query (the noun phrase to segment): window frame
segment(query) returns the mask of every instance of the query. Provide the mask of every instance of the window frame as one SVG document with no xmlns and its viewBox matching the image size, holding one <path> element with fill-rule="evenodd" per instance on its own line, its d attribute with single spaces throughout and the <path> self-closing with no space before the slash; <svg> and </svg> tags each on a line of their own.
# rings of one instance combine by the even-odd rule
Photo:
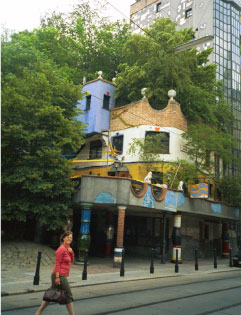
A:
<svg viewBox="0 0 241 315">
<path fill-rule="evenodd" d="M 148 135 L 149 134 L 153 134 L 151 135 L 158 134 L 163 134 L 167 137 L 162 139 L 164 140 L 162 141 L 160 141 L 164 144 L 165 152 L 156 153 L 154 152 L 149 152 L 147 153 L 154 154 L 170 154 L 170 134 L 169 132 L 161 131 L 155 131 L 149 130 L 145 132 L 145 140 Z"/>
<path fill-rule="evenodd" d="M 160 12 L 161 10 L 161 8 L 162 2 L 160 2 L 156 4 L 156 13 Z"/>
<path fill-rule="evenodd" d="M 192 8 L 188 8 L 190 9 L 185 10 L 185 19 L 186 19 L 192 16 L 193 15 Z M 189 14 L 190 13 L 192 14 Z"/>
<path fill-rule="evenodd" d="M 88 111 L 86 110 L 90 110 L 91 102 L 91 95 L 87 95 L 86 98 L 86 106 L 85 110 Z"/>
<path fill-rule="evenodd" d="M 89 159 L 91 160 L 95 159 L 103 157 L 102 156 L 102 141 L 100 140 L 94 140 L 89 143 Z"/>
<path fill-rule="evenodd" d="M 104 94 L 103 101 L 103 109 L 109 110 L 110 108 L 110 100 L 111 96 L 106 94 Z"/>
<path fill-rule="evenodd" d="M 112 137 L 111 141 L 113 149 L 115 149 L 119 151 L 120 152 L 116 152 L 116 154 L 123 154 L 124 140 L 124 135 L 122 134 L 118 134 L 120 135 L 116 135 Z M 115 148 L 114 141 L 114 140 L 118 138 L 122 138 L 121 149 L 120 151 L 118 148 Z"/>
</svg>

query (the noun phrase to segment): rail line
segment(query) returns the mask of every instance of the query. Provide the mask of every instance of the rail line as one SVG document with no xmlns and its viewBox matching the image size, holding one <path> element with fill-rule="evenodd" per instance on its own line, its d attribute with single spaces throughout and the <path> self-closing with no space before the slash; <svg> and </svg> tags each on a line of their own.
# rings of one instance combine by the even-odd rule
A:
<svg viewBox="0 0 241 315">
<path fill-rule="evenodd" d="M 82 298 L 78 298 L 74 301 L 82 301 L 99 299 L 103 298 L 123 295 L 138 292 L 136 293 L 158 290 L 163 289 L 180 287 L 187 286 L 195 284 L 215 282 L 233 279 L 241 278 L 241 276 L 237 276 L 230 277 L 223 277 L 219 279 L 213 279 L 196 281 L 192 281 L 184 283 L 167 285 L 160 286 L 152 288 L 148 288 L 132 290 L 107 294 L 102 294 L 90 297 Z M 234 286 L 226 288 L 215 290 L 210 290 L 206 292 L 191 294 L 179 297 L 148 303 L 136 306 L 123 308 L 121 309 L 104 312 L 96 313 L 96 315 L 112 314 L 117 313 L 121 311 L 125 311 L 132 310 L 148 306 L 185 299 L 204 295 L 218 293 L 218 292 L 227 291 L 235 289 L 241 288 L 241 284 L 237 286 Z M 11 311 L 27 309 L 33 308 L 35 307 L 39 307 L 40 300 L 37 305 L 25 306 L 16 308 L 2 309 L 2 313 Z M 240 303 L 232 305 L 222 308 L 216 310 L 223 310 L 230 307 L 241 305 L 241 301 Z M 214 310 L 202 313 L 196 315 L 204 315 L 209 314 L 215 311 Z M 137 280 L 135 281 L 157 280 L 155 279 L 147 279 Z M 26 293 L 27 295 L 35 293 L 35 294 L 38 292 L 33 292 L 29 293 Z M 104 285 L 112 284 L 114 283 L 107 283 Z M 117 283 L 123 283 L 122 281 Z M 86 287 L 80 287 L 85 289 Z M 77 289 L 77 287 L 71 289 Z"/>
<path fill-rule="evenodd" d="M 241 288 L 241 286 L 234 286 L 236 287 L 232 287 L 224 289 L 215 290 L 201 293 L 188 295 L 181 297 L 169 299 L 164 300 L 150 303 L 146 303 L 141 305 L 124 308 L 123 308 L 116 310 L 105 312 L 97 313 L 94 315 L 105 315 L 112 314 L 120 312 L 132 310 L 144 307 L 152 306 L 154 305 L 161 304 L 169 302 L 172 302 L 184 299 L 210 294 L 224 291 L 228 291 L 234 289 Z M 194 314 L 197 315 L 204 315 L 209 314 L 215 311 L 216 310 L 211 310 L 213 311 L 207 311 L 209 312 Z M 236 303 L 228 306 L 223 309 L 229 308 L 235 306 L 241 305 L 241 301 L 240 303 Z"/>
</svg>

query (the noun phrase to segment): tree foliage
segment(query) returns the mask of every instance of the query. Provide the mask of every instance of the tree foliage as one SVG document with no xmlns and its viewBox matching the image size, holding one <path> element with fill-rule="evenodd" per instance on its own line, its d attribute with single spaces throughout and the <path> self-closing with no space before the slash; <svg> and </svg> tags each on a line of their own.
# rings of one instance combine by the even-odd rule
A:
<svg viewBox="0 0 241 315">
<path fill-rule="evenodd" d="M 55 229 L 64 225 L 67 214 L 67 208 L 71 203 L 71 195 L 73 191 L 73 184 L 70 179 L 71 165 L 63 156 L 77 150 L 83 142 L 83 125 L 74 118 L 81 113 L 76 109 L 78 100 L 83 97 L 80 86 L 84 76 L 89 80 L 96 78 L 97 71 L 103 70 L 105 79 L 111 80 L 115 74 L 122 57 L 122 47 L 129 36 L 129 26 L 124 22 L 111 22 L 107 19 L 99 16 L 98 12 L 91 9 L 87 1 L 80 1 L 68 15 L 54 12 L 41 20 L 41 28 L 12 34 L 10 40 L 7 32 L 2 38 L 2 187 L 3 191 L 2 210 L 2 220 L 12 220 L 25 221 L 29 218 L 38 218 L 49 229 Z"/>
<path fill-rule="evenodd" d="M 232 162 L 234 158 L 231 149 L 234 145 L 234 141 L 233 137 L 229 134 L 222 131 L 219 131 L 210 126 L 202 124 L 189 124 L 188 131 L 183 134 L 183 138 L 186 140 L 185 145 L 185 149 L 190 158 L 193 160 L 198 168 L 212 173 L 214 166 L 214 160 L 210 159 L 210 153 L 214 154 L 222 160 L 224 164 L 228 164 Z"/>
<path fill-rule="evenodd" d="M 83 141 L 83 125 L 74 118 L 77 114 L 76 106 L 77 102 L 82 96 L 81 89 L 68 80 L 54 62 L 29 45 L 28 44 L 28 34 L 24 33 L 13 36 L 12 41 L 2 43 L 2 143 L 2 220 L 10 220 L 25 221 L 30 218 L 38 218 L 48 229 L 55 229 L 63 226 L 66 220 L 68 206 L 71 204 L 71 195 L 73 191 L 73 185 L 69 177 L 71 173 L 71 164 L 60 155 L 66 152 L 78 149 Z"/>
<path fill-rule="evenodd" d="M 35 32 L 38 48 L 43 52 L 48 54 L 57 64 L 64 68 L 69 77 L 78 85 L 85 76 L 88 81 L 96 78 L 96 74 L 99 70 L 103 71 L 104 79 L 111 80 L 115 76 L 119 64 L 123 61 L 122 52 L 122 48 L 124 44 L 130 36 L 129 28 L 129 24 L 123 21 L 110 22 L 107 18 L 100 17 L 97 10 L 91 9 L 87 1 L 82 0 L 79 4 L 75 6 L 70 14 L 66 15 L 54 12 L 49 16 L 44 17 L 41 23 L 42 27 Z"/>
<path fill-rule="evenodd" d="M 241 208 L 241 176 L 224 176 L 223 178 L 219 180 L 218 184 L 218 188 L 222 196 L 223 201 L 236 207 Z"/>
<path fill-rule="evenodd" d="M 216 68 L 214 64 L 208 64 L 208 59 L 211 49 L 204 50 L 198 54 L 195 48 L 176 53 L 174 48 L 192 40 L 193 29 L 176 30 L 176 24 L 169 19 L 163 18 L 159 18 L 147 30 L 148 34 L 136 34 L 132 35 L 125 45 L 123 51 L 124 62 L 119 66 L 120 72 L 117 79 L 117 101 L 120 106 L 140 99 L 140 92 L 143 87 L 147 88 L 147 94 L 150 104 L 157 109 L 161 109 L 166 106 L 168 99 L 167 92 L 171 89 L 175 89 L 177 93 L 176 99 L 181 105 L 182 111 L 189 122 L 203 123 L 219 127 L 224 122 L 226 123 L 231 116 L 228 107 L 225 103 L 222 94 L 220 83 L 216 82 Z M 219 97 L 219 102 L 215 101 Z"/>
<path fill-rule="evenodd" d="M 187 119 L 189 128 L 184 136 L 187 142 L 186 147 L 187 153 L 196 164 L 200 171 L 203 171 L 205 166 L 205 160 L 207 152 L 213 152 L 226 163 L 230 163 L 233 159 L 231 149 L 234 144 L 233 138 L 229 132 L 231 130 L 233 122 L 233 116 L 229 108 L 225 101 L 222 89 L 222 84 L 216 80 L 216 66 L 207 62 L 212 49 L 209 49 L 199 52 L 194 48 L 178 52 L 175 48 L 192 40 L 193 29 L 176 30 L 176 23 L 169 19 L 163 18 L 159 18 L 147 30 L 145 34 L 135 34 L 128 40 L 123 49 L 124 61 L 119 67 L 120 71 L 117 78 L 117 104 L 122 105 L 139 100 L 141 96 L 140 92 L 143 87 L 147 88 L 147 97 L 152 107 L 156 109 L 163 109 L 168 104 L 168 90 L 175 89 L 177 94 L 175 98 L 180 104 L 183 113 Z M 214 171 L 210 164 L 205 170 L 211 173 Z"/>
</svg>

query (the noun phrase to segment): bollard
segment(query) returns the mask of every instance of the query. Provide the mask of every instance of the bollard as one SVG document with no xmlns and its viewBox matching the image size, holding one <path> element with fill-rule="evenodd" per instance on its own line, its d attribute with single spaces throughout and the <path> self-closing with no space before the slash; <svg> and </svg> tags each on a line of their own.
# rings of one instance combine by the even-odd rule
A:
<svg viewBox="0 0 241 315">
<path fill-rule="evenodd" d="M 87 271 L 88 257 L 88 250 L 85 250 L 85 255 L 84 266 L 82 274 L 82 280 L 87 280 Z"/>
<path fill-rule="evenodd" d="M 125 270 L 124 269 L 124 259 L 125 251 L 123 248 L 122 253 L 122 258 L 120 270 L 120 277 L 124 277 Z"/>
<path fill-rule="evenodd" d="M 36 271 L 35 274 L 34 278 L 33 285 L 39 285 L 39 281 L 40 277 L 39 275 L 40 267 L 41 256 L 42 252 L 38 252 L 37 261 Z"/>
<path fill-rule="evenodd" d="M 195 271 L 198 271 L 198 251 L 199 250 L 195 249 Z"/>
<path fill-rule="evenodd" d="M 229 254 L 229 267 L 233 267 L 232 260 L 232 250 L 230 247 Z"/>
<path fill-rule="evenodd" d="M 216 249 L 213 250 L 214 256 L 214 267 L 216 270 L 217 266 L 217 260 L 216 253 Z"/>
<path fill-rule="evenodd" d="M 179 272 L 178 259 L 178 251 L 176 248 L 176 255 L 175 268 L 175 273 L 178 273 Z"/>
<path fill-rule="evenodd" d="M 156 249 L 152 248 L 151 253 L 151 258 L 150 273 L 153 274 L 154 272 L 154 256 L 155 250 Z"/>
</svg>

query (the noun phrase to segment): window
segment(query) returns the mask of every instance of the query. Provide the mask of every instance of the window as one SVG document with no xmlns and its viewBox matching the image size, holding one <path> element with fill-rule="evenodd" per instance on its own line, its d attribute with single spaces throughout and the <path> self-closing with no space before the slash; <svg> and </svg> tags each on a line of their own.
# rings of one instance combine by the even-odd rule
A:
<svg viewBox="0 0 241 315">
<path fill-rule="evenodd" d="M 159 154 L 168 154 L 169 152 L 169 133 L 162 132 L 148 131 L 146 132 L 145 141 L 145 149 L 146 153 Z"/>
<path fill-rule="evenodd" d="M 218 155 L 216 153 L 214 157 L 216 159 L 214 160 L 215 166 L 215 177 L 218 178 L 220 177 L 220 159 Z"/>
<path fill-rule="evenodd" d="M 105 94 L 104 95 L 103 104 L 103 108 L 109 110 L 110 100 L 110 96 Z"/>
<path fill-rule="evenodd" d="M 161 2 L 159 2 L 156 6 L 156 12 L 160 12 L 161 10 Z"/>
<path fill-rule="evenodd" d="M 99 140 L 94 141 L 90 142 L 90 155 L 89 157 L 90 159 L 101 158 L 102 154 L 102 142 Z"/>
<path fill-rule="evenodd" d="M 86 96 L 86 106 L 85 110 L 89 110 L 90 109 L 91 99 L 91 95 L 87 95 L 89 96 Z"/>
<path fill-rule="evenodd" d="M 163 184 L 163 172 L 156 172 L 152 171 L 152 178 L 151 183 L 154 184 Z"/>
<path fill-rule="evenodd" d="M 119 154 L 122 154 L 123 150 L 123 140 L 124 136 L 122 135 L 118 135 L 120 136 L 114 136 L 112 139 L 112 145 L 115 150 L 120 151 L 115 153 Z"/>
<path fill-rule="evenodd" d="M 210 165 L 210 156 L 211 152 L 208 150 L 206 150 L 206 151 L 205 166 L 209 167 Z"/>
<path fill-rule="evenodd" d="M 192 8 L 191 8 L 185 11 L 185 18 L 188 18 L 192 16 Z"/>
</svg>

